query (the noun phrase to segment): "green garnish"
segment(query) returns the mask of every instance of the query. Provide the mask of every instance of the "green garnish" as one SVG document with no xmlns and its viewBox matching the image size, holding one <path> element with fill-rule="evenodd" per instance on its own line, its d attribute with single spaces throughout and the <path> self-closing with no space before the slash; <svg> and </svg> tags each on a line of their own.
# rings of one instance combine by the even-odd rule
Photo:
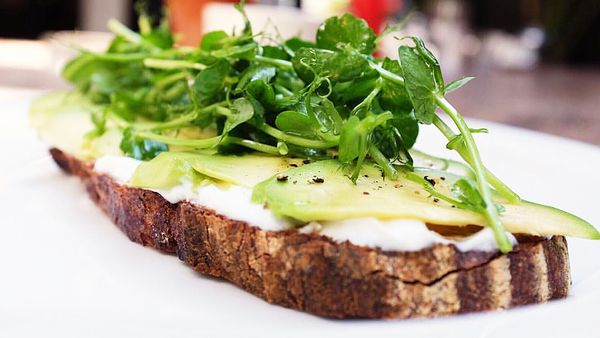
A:
<svg viewBox="0 0 600 338">
<path fill-rule="evenodd" d="M 253 32 L 248 20 L 240 34 L 231 35 L 221 31 L 205 33 L 199 48 L 177 47 L 164 19 L 156 27 L 143 12 L 140 21 L 141 33 L 134 32 L 118 22 L 110 20 L 109 27 L 116 36 L 105 53 L 84 52 L 66 65 L 62 75 L 94 103 L 104 106 L 104 111 L 93 115 L 95 129 L 87 137 L 100 137 L 108 124 L 116 125 L 124 132 L 120 148 L 126 155 L 143 160 L 151 159 L 174 146 L 190 151 L 211 149 L 221 153 L 234 154 L 250 151 L 315 159 L 338 158 L 342 166 L 351 168 L 349 178 L 355 183 L 364 164 L 375 163 L 389 180 L 397 179 L 400 170 L 410 170 L 414 162 L 409 152 L 416 140 L 420 124 L 434 124 L 448 140 L 448 148 L 457 152 L 474 171 L 474 185 L 465 180 L 457 182 L 453 190 L 456 199 L 447 198 L 461 208 L 467 208 L 482 214 L 493 231 L 502 253 L 510 251 L 512 246 L 500 221 L 499 208 L 492 200 L 492 187 L 505 200 L 515 204 L 520 198 L 484 166 L 472 134 L 479 131 L 470 129 L 458 111 L 443 96 L 459 88 L 473 78 L 465 78 L 446 84 L 437 60 L 418 37 L 409 37 L 412 46 L 404 45 L 398 48 L 399 61 L 372 57 L 378 38 L 365 21 L 348 14 L 327 19 L 318 30 L 314 43 L 294 38 L 284 41 Z M 209 138 L 181 138 L 178 131 L 184 129 L 216 129 L 216 135 Z M 457 129 L 457 134 L 438 116 L 438 107 L 449 117 Z M 425 189 L 435 195 L 435 188 L 424 182 Z M 243 4 L 236 6 L 245 18 Z"/>
</svg>

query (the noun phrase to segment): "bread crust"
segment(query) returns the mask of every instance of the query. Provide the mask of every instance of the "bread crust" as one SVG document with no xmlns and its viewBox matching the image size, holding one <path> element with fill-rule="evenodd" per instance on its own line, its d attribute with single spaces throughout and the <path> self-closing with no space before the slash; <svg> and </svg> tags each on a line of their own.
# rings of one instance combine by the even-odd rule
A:
<svg viewBox="0 0 600 338">
<path fill-rule="evenodd" d="M 271 303 L 331 318 L 406 318 L 442 316 L 461 313 L 504 309 L 520 305 L 545 302 L 551 299 L 566 297 L 570 286 L 570 277 L 567 244 L 563 236 L 548 238 L 520 236 L 519 243 L 510 254 L 477 251 L 461 252 L 453 245 L 440 244 L 415 252 L 395 252 L 336 242 L 325 236 L 301 233 L 295 230 L 279 231 L 265 231 L 241 221 L 232 220 L 213 211 L 187 202 L 171 204 L 155 192 L 120 185 L 110 177 L 93 171 L 93 163 L 82 161 L 57 149 L 51 149 L 52 158 L 66 172 L 81 178 L 91 198 L 132 241 L 177 256 L 196 271 L 226 280 Z"/>
</svg>

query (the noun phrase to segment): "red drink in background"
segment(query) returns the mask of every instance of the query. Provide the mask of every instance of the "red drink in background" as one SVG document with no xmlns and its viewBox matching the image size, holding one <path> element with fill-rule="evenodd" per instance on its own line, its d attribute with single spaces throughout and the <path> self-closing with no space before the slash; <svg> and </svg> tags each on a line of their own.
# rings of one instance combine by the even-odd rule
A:
<svg viewBox="0 0 600 338">
<path fill-rule="evenodd" d="M 370 27 L 377 33 L 379 33 L 390 15 L 398 11 L 402 8 L 403 2 L 402 0 L 352 0 L 350 6 L 350 10 L 353 14 L 366 20 Z"/>
<path fill-rule="evenodd" d="M 202 30 L 202 12 L 204 5 L 210 2 L 216 2 L 218 1 L 204 0 L 166 0 L 166 4 L 169 10 L 172 30 L 180 36 L 179 44 L 189 46 L 197 46 L 203 33 Z M 224 0 L 219 2 L 225 2 L 236 3 L 239 1 L 233 0 Z"/>
<path fill-rule="evenodd" d="M 219 1 L 209 0 L 166 0 L 165 2 L 169 10 L 171 21 L 171 25 L 174 32 L 178 33 L 180 37 L 179 44 L 189 46 L 197 46 L 203 33 L 202 30 L 202 14 L 203 8 L 207 3 L 214 2 L 237 3 L 237 0 L 223 0 Z M 402 8 L 403 0 L 351 0 L 349 10 L 358 17 L 364 18 L 375 32 L 379 33 L 389 16 Z"/>
</svg>

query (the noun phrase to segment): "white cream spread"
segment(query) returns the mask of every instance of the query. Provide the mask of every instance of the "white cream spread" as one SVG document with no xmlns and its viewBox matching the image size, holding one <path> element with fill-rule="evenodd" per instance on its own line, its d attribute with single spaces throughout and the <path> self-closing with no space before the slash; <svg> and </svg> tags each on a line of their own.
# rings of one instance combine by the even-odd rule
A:
<svg viewBox="0 0 600 338">
<path fill-rule="evenodd" d="M 443 244 L 455 244 L 460 251 L 469 251 L 473 250 L 484 251 L 494 251 L 498 249 L 493 233 L 490 228 L 485 228 L 462 240 L 452 240 L 445 238 L 438 233 L 429 229 L 422 221 L 409 219 L 402 219 L 382 220 L 371 217 L 350 219 L 339 221 L 317 223 L 313 222 L 302 228 L 300 232 L 315 232 L 329 237 L 337 241 L 343 242 L 347 240 L 354 244 L 370 247 L 378 247 L 384 250 L 393 250 L 416 251 L 426 248 L 438 243 Z M 512 243 L 516 245 L 516 239 L 511 233 L 507 234 Z"/>
<path fill-rule="evenodd" d="M 288 229 L 292 227 L 291 223 L 284 219 L 276 217 L 273 213 L 261 205 L 251 202 L 252 190 L 248 188 L 237 186 L 222 187 L 212 184 L 204 185 L 194 188 L 189 181 L 185 181 L 180 185 L 167 190 L 153 189 L 171 203 L 176 203 L 183 200 L 214 210 L 218 213 L 231 219 L 243 221 L 253 225 L 260 225 L 260 228 L 265 230 L 278 231 Z"/>
<path fill-rule="evenodd" d="M 119 156 L 114 156 L 110 155 L 108 156 L 104 156 L 96 160 L 94 166 L 94 170 L 100 173 L 106 174 L 112 176 L 117 182 L 122 183 L 127 183 L 133 175 L 135 171 L 141 162 L 141 161 L 129 157 Z"/>
<path fill-rule="evenodd" d="M 437 243 L 444 244 L 455 244 L 458 249 L 462 251 L 476 250 L 481 251 L 494 251 L 498 248 L 491 229 L 486 228 L 462 240 L 450 240 L 433 231 L 429 230 L 423 221 L 408 219 L 381 220 L 372 217 L 341 220 L 343 221 L 312 222 L 298 230 L 304 233 L 316 233 L 327 236 L 339 242 L 348 241 L 354 244 L 370 247 L 378 247 L 384 250 L 415 251 L 429 247 Z M 251 201 L 252 190 L 241 186 L 222 187 L 214 184 L 202 185 L 196 188 L 190 181 L 186 181 L 170 189 L 149 189 L 158 193 L 171 203 L 176 203 L 180 201 L 188 201 L 197 205 L 212 209 L 218 213 L 231 219 L 247 222 L 264 230 L 278 231 L 288 229 L 294 226 L 289 221 L 275 216 L 272 212 L 262 206 Z M 105 156 L 96 160 L 94 170 L 111 176 L 122 184 L 126 184 L 130 179 L 138 166 L 141 162 L 127 157 L 113 156 Z M 516 245 L 516 240 L 512 234 L 508 234 L 511 241 Z"/>
</svg>

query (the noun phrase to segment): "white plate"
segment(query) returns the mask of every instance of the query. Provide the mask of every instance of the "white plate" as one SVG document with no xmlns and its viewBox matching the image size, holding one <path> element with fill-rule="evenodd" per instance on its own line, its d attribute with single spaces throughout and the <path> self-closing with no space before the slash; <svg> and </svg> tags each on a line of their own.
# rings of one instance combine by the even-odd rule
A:
<svg viewBox="0 0 600 338">
<path fill-rule="evenodd" d="M 569 239 L 573 282 L 572 292 L 568 299 L 501 312 L 466 315 L 429 320 L 389 321 L 369 320 L 329 320 L 272 305 L 228 283 L 197 274 L 175 258 L 132 243 L 89 201 L 81 184 L 75 179 L 61 174 L 47 154 L 47 149 L 27 126 L 26 113 L 28 102 L 24 100 L 2 101 L 1 105 L 0 146 L 3 152 L 0 168 L 0 337 L 186 337 L 242 336 L 247 337 L 367 337 L 385 336 L 406 337 L 599 337 L 597 322 L 600 316 L 600 242 Z M 488 166 L 526 198 L 570 211 L 600 226 L 600 209 L 596 192 L 600 187 L 600 148 L 555 137 L 486 122 L 474 121 L 473 125 L 484 125 L 490 128 L 491 134 L 476 136 Z M 445 155 L 442 138 L 428 130 L 423 133 L 420 148 Z"/>
</svg>

